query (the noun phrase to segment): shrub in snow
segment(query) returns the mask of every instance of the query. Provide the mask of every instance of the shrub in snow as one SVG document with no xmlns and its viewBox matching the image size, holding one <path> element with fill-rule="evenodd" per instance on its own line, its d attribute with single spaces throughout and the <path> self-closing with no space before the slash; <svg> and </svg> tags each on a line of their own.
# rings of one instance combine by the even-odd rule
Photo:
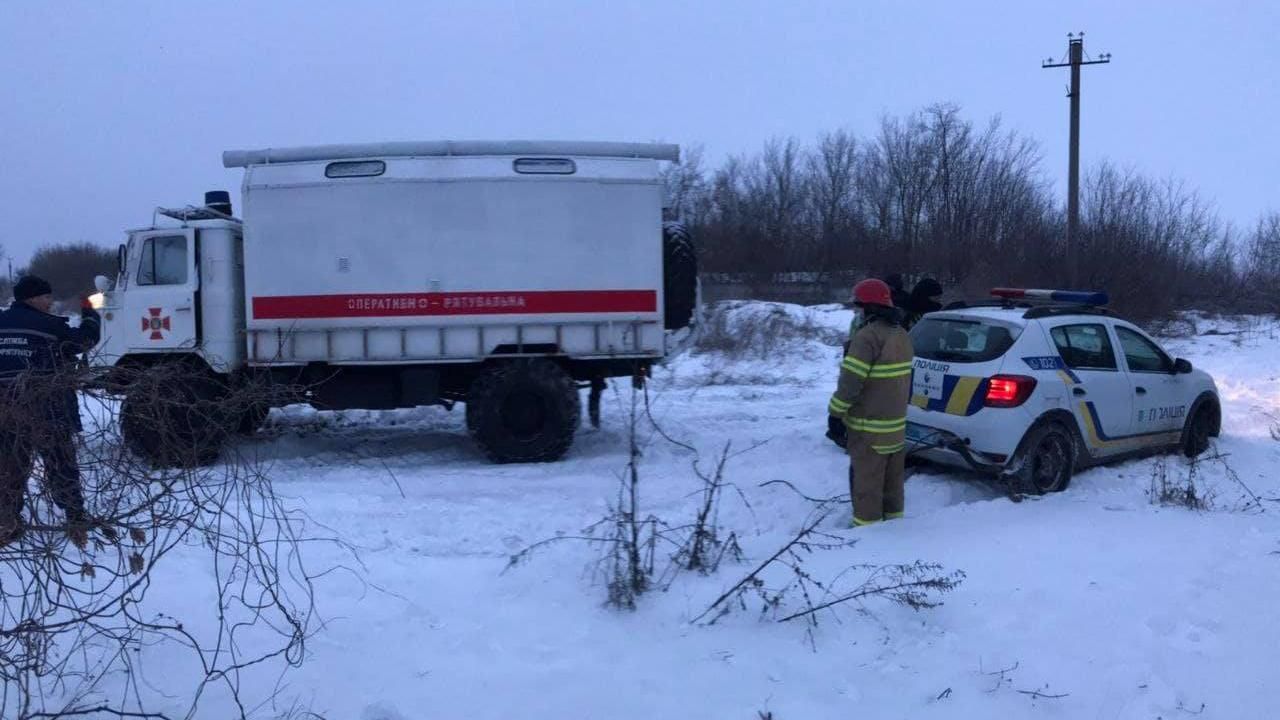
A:
<svg viewBox="0 0 1280 720">
<path fill-rule="evenodd" d="M 521 564 L 541 547 L 566 540 L 584 541 L 599 547 L 602 552 L 596 563 L 596 575 L 606 589 L 606 606 L 618 609 L 635 609 L 639 597 L 655 588 L 665 590 L 681 571 L 690 571 L 705 574 L 715 571 L 726 557 L 741 559 L 736 534 L 724 531 L 718 524 L 719 499 L 726 485 L 724 471 L 731 454 L 731 446 L 726 445 L 713 470 L 705 472 L 695 459 L 693 469 L 702 484 L 694 517 L 690 522 L 674 525 L 653 515 L 643 515 L 641 508 L 641 465 L 642 451 L 637 431 L 641 421 L 641 390 L 632 387 L 628 434 L 629 449 L 627 466 L 619 478 L 617 496 L 609 503 L 607 515 L 574 536 L 563 535 L 536 543 L 510 557 L 508 568 Z M 651 417 L 647 393 L 643 397 L 644 415 L 657 431 L 671 442 L 693 449 L 667 436 Z M 658 570 L 658 554 L 666 554 L 662 570 Z"/>
<path fill-rule="evenodd" d="M 694 347 L 696 352 L 719 353 L 732 358 L 739 357 L 770 358 L 796 345 L 817 344 L 829 347 L 839 347 L 848 336 L 848 326 L 840 327 L 831 325 L 829 317 L 833 313 L 823 313 L 817 309 L 780 303 L 737 301 L 726 301 L 713 305 Z"/>
<path fill-rule="evenodd" d="M 654 588 L 666 590 L 681 571 L 707 575 L 717 571 L 726 557 L 740 562 L 745 558 L 735 531 L 724 529 L 719 522 L 719 507 L 724 488 L 733 486 L 726 478 L 726 468 L 733 456 L 731 444 L 726 444 L 709 470 L 694 461 L 693 472 L 700 482 L 693 520 L 679 525 L 641 512 L 641 450 L 636 429 L 641 421 L 639 391 L 633 389 L 629 422 L 629 461 L 607 515 L 577 536 L 560 536 L 536 543 L 511 557 L 508 568 L 524 562 L 540 547 L 566 540 L 587 541 L 604 549 L 597 562 L 597 576 L 604 580 L 607 606 L 632 610 L 641 596 Z M 854 564 L 827 582 L 814 577 L 805 567 L 805 557 L 819 551 L 852 547 L 854 539 L 820 530 L 837 506 L 844 507 L 848 497 L 817 500 L 818 507 L 796 535 L 718 597 L 694 621 L 712 624 L 735 608 L 757 607 L 758 612 L 781 622 L 801 621 L 811 639 L 822 615 L 836 612 L 841 606 L 862 604 L 867 598 L 880 598 L 918 611 L 938 606 L 941 595 L 955 589 L 965 578 L 963 571 L 946 571 L 939 565 L 922 561 L 888 565 Z M 697 455 L 696 448 L 670 437 L 652 418 L 645 395 L 645 418 L 660 437 Z M 665 569 L 656 571 L 656 557 L 666 553 Z"/>
<path fill-rule="evenodd" d="M 855 544 L 857 540 L 821 530 L 834 509 L 819 506 L 795 536 L 720 595 L 693 621 L 713 624 L 735 610 L 753 611 L 781 622 L 801 621 L 812 642 L 822 614 L 835 614 L 842 606 L 863 604 L 867 599 L 878 598 L 919 611 L 936 607 L 941 604 L 940 596 L 957 588 L 965 578 L 963 571 L 946 571 L 941 565 L 917 560 L 913 563 L 884 565 L 856 564 L 847 567 L 830 580 L 817 579 L 806 567 L 806 559 L 818 551 L 845 549 Z"/>
<path fill-rule="evenodd" d="M 1169 507 L 1179 507 L 1200 511 L 1219 509 L 1236 512 L 1263 511 L 1262 500 L 1240 477 L 1233 467 L 1227 462 L 1228 456 L 1216 450 L 1184 461 L 1160 455 L 1153 464 L 1148 495 L 1152 504 Z M 1235 489 L 1228 495 L 1224 486 Z"/>
</svg>

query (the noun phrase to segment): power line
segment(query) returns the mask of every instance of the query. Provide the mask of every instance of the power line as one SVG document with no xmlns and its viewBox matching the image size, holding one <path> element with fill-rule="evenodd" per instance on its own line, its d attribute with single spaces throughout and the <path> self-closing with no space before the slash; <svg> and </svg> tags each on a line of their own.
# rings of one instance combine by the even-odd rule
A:
<svg viewBox="0 0 1280 720">
<path fill-rule="evenodd" d="M 1055 63 L 1051 57 L 1042 63 L 1042 68 L 1071 67 L 1070 87 L 1068 95 L 1070 99 L 1070 126 L 1066 250 L 1069 279 L 1074 288 L 1079 282 L 1078 272 L 1079 186 L 1080 85 L 1080 69 L 1083 65 L 1106 64 L 1111 60 L 1111 53 L 1102 53 L 1098 59 L 1088 59 L 1084 52 L 1084 33 L 1068 33 L 1068 52 L 1063 60 Z"/>
</svg>

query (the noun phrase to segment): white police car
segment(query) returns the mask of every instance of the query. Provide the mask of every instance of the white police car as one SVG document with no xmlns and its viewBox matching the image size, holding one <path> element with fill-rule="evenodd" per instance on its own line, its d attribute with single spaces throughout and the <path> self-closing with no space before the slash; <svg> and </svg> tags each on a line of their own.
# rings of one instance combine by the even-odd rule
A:
<svg viewBox="0 0 1280 720">
<path fill-rule="evenodd" d="M 1044 493 L 1064 490 L 1076 469 L 1132 456 L 1180 449 L 1190 457 L 1203 452 L 1220 429 L 1220 404 L 1213 379 L 1184 360 L 1173 360 L 1146 332 L 1098 307 L 1107 303 L 1106 294 L 1043 290 L 993 289 L 997 302 L 930 313 L 911 329 L 915 355 L 907 431 L 912 456 L 1000 475 L 1020 492 Z"/>
</svg>

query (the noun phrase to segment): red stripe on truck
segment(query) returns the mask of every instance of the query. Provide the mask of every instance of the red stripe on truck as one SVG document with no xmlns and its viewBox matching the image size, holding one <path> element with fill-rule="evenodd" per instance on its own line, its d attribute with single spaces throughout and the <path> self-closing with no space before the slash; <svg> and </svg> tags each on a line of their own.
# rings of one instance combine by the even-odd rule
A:
<svg viewBox="0 0 1280 720">
<path fill-rule="evenodd" d="M 253 297 L 252 310 L 254 319 L 306 319 L 372 317 L 502 315 L 597 313 L 648 313 L 657 311 L 657 292 L 652 290 L 596 290 L 592 291 L 524 291 L 433 293 L 357 294 Z"/>
</svg>

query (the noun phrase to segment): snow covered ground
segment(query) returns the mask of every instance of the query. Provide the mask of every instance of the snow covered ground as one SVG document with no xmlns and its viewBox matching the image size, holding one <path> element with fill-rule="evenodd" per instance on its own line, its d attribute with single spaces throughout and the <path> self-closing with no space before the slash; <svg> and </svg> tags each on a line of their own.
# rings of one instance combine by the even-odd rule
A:
<svg viewBox="0 0 1280 720">
<path fill-rule="evenodd" d="M 466 439 L 462 409 L 326 415 L 295 409 L 275 415 L 270 432 L 245 448 L 271 463 L 278 490 L 358 548 L 364 568 L 320 579 L 318 611 L 328 624 L 308 643 L 305 666 L 284 676 L 282 692 L 324 718 L 374 720 L 433 718 L 720 718 L 793 720 L 823 718 L 1271 718 L 1280 640 L 1276 601 L 1280 591 L 1280 446 L 1271 434 L 1272 417 L 1280 413 L 1280 333 L 1260 321 L 1195 319 L 1199 336 L 1169 342 L 1170 350 L 1214 374 L 1223 397 L 1225 431 L 1217 446 L 1244 483 L 1263 499 L 1261 508 L 1243 509 L 1249 497 L 1216 462 L 1201 469 L 1216 507 L 1204 512 L 1154 506 L 1147 495 L 1156 459 L 1085 471 L 1064 494 L 1013 503 L 973 476 L 924 468 L 907 481 L 907 519 L 850 531 L 843 509 L 823 529 L 858 540 L 852 547 L 813 553 L 808 572 L 825 581 L 853 564 L 931 561 L 968 575 L 939 608 L 919 612 L 878 601 L 823 618 L 811 644 L 801 626 L 737 612 L 710 626 L 690 623 L 719 594 L 798 531 L 814 507 L 778 479 L 815 498 L 847 493 L 846 457 L 824 438 L 826 404 L 849 315 L 841 309 L 748 304 L 738 306 L 723 329 L 743 332 L 742 315 L 774 318 L 784 337 L 737 353 L 684 354 L 656 373 L 651 389 L 654 416 L 670 436 L 696 447 L 706 463 L 727 443 L 745 452 L 729 462 L 727 476 L 745 495 L 726 494 L 719 523 L 739 535 L 747 559 L 710 576 L 682 575 L 667 592 L 645 595 L 635 613 L 609 610 L 591 572 L 598 549 L 578 541 L 555 544 L 505 573 L 510 554 L 557 533 L 575 534 L 604 515 L 626 462 L 628 390 L 610 390 L 600 430 L 584 427 L 567 461 L 549 465 L 493 466 Z M 641 509 L 675 523 L 692 517 L 699 482 L 689 467 L 695 455 L 657 436 L 645 422 Z M 150 593 L 152 610 L 193 608 L 203 592 L 198 569 L 172 562 Z M 181 685 L 164 649 L 149 649 L 151 682 L 178 690 Z M 313 567 L 344 557 L 317 545 L 307 550 Z M 264 668 L 254 680 L 265 694 L 280 678 Z M 214 695 L 198 717 L 225 717 Z M 1186 473 L 1186 461 L 1169 457 L 1168 472 Z"/>
</svg>

